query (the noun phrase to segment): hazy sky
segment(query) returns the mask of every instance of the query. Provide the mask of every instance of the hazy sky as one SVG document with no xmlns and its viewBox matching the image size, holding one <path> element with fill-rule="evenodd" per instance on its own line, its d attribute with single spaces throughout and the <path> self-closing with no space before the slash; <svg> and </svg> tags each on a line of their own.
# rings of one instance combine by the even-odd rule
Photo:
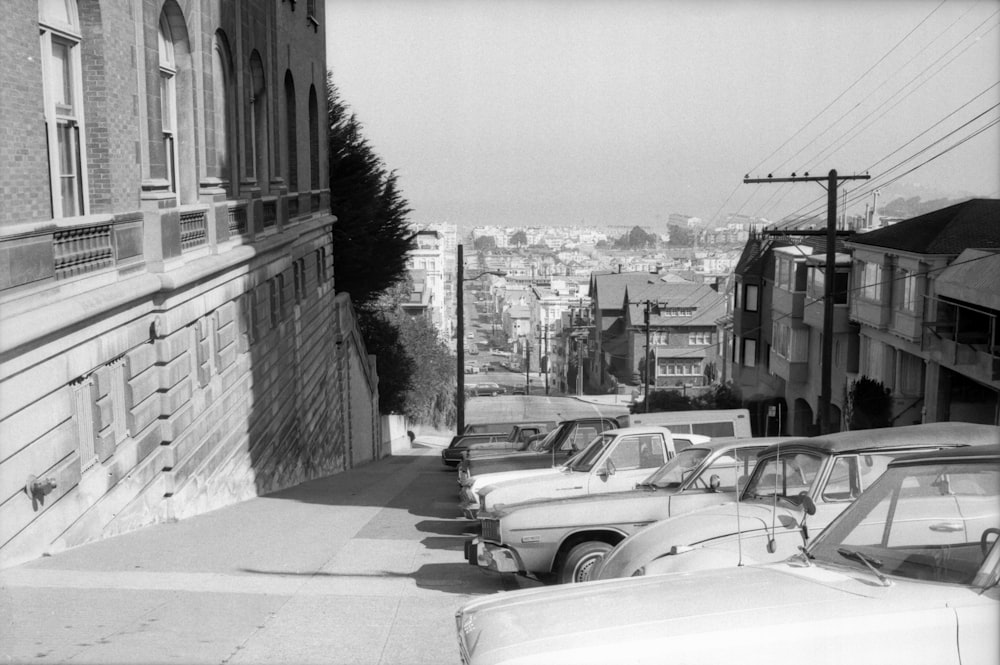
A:
<svg viewBox="0 0 1000 665">
<path fill-rule="evenodd" d="M 675 212 L 720 221 L 730 212 L 778 219 L 825 211 L 825 191 L 816 183 L 742 185 L 745 176 L 871 172 L 872 181 L 845 183 L 850 212 L 861 213 L 874 188 L 882 186 L 881 204 L 898 195 L 1000 196 L 1000 125 L 1000 49 L 1000 0 L 779 0 L 744 2 L 725 0 L 640 1 L 636 0 L 330 0 L 327 5 L 328 65 L 342 96 L 363 123 L 365 136 L 398 177 L 414 221 L 471 224 L 657 224 Z"/>
</svg>

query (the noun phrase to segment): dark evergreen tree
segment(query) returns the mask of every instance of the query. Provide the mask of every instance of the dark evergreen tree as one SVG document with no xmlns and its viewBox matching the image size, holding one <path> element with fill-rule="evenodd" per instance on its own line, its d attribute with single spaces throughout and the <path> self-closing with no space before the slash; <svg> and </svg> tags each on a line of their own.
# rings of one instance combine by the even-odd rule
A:
<svg viewBox="0 0 1000 665">
<path fill-rule="evenodd" d="M 329 161 L 331 209 L 337 220 L 333 227 L 333 254 L 336 291 L 349 293 L 354 304 L 361 309 L 402 278 L 406 271 L 406 259 L 413 237 L 407 226 L 408 205 L 399 192 L 395 173 L 386 171 L 381 159 L 361 134 L 362 125 L 340 98 L 339 93 L 328 73 L 327 86 L 329 133 Z"/>
</svg>

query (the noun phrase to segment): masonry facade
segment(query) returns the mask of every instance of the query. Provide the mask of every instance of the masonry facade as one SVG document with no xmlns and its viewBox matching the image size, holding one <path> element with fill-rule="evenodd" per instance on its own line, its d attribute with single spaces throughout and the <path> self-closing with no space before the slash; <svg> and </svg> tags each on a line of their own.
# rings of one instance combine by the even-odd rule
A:
<svg viewBox="0 0 1000 665">
<path fill-rule="evenodd" d="M 256 0 L 152 0 L 124 3 L 105 0 L 20 0 L 5 9 L 2 33 L 0 169 L 0 567 L 163 520 L 182 518 L 384 456 L 379 434 L 376 366 L 359 338 L 349 297 L 334 289 L 326 147 L 324 3 Z"/>
</svg>

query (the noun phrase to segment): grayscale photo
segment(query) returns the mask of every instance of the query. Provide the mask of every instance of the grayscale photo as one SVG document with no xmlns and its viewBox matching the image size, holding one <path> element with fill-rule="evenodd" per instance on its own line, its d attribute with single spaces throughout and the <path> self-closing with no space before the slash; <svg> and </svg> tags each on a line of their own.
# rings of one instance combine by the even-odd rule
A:
<svg viewBox="0 0 1000 665">
<path fill-rule="evenodd" d="M 6 0 L 0 35 L 0 665 L 638 665 L 729 662 L 744 665 L 1000 665 L 1000 0 Z"/>
</svg>

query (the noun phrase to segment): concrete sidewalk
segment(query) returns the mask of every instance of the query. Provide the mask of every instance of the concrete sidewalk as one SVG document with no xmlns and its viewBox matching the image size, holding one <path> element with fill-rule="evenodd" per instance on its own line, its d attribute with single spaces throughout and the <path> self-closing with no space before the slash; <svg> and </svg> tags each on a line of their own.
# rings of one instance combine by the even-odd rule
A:
<svg viewBox="0 0 1000 665">
<path fill-rule="evenodd" d="M 454 472 L 442 466 L 436 444 L 418 437 L 415 448 L 404 454 L 176 523 L 163 524 L 64 552 L 0 572 L 0 663 L 258 663 L 433 664 L 458 663 L 453 611 L 474 596 L 538 584 L 525 579 L 484 573 L 463 561 L 462 546 L 473 524 L 458 517 Z"/>
</svg>

